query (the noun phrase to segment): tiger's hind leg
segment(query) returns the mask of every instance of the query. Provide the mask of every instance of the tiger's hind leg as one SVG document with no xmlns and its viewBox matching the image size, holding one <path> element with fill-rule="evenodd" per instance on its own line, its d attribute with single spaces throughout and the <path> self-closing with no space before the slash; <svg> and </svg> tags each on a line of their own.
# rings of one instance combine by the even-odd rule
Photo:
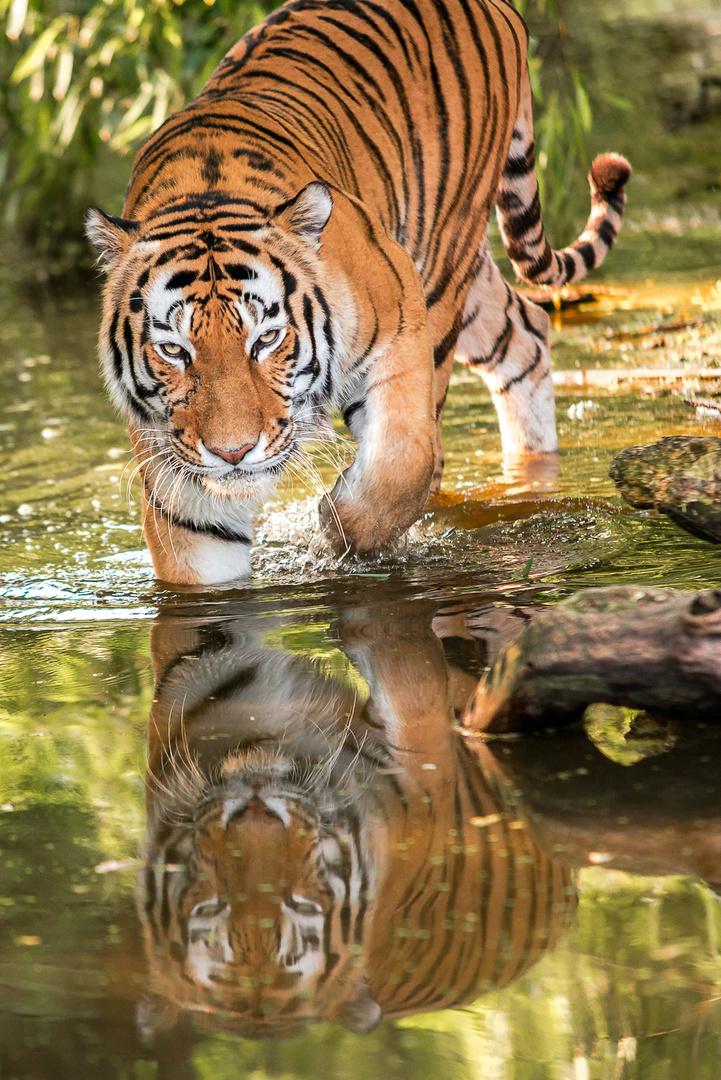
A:
<svg viewBox="0 0 721 1080">
<path fill-rule="evenodd" d="M 549 318 L 542 309 L 516 292 L 504 279 L 486 250 L 479 271 L 470 287 L 466 301 L 462 327 L 456 350 L 456 358 L 468 368 L 479 373 L 486 382 L 498 415 L 504 456 L 510 458 L 552 453 L 558 450 L 555 422 L 555 410 L 548 341 Z"/>
</svg>

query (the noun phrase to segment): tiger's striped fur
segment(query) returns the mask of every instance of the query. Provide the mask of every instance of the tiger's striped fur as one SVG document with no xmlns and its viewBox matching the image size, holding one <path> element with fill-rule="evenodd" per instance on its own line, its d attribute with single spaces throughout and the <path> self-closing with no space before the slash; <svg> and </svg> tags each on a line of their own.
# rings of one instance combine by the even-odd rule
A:
<svg viewBox="0 0 721 1080">
<path fill-rule="evenodd" d="M 309 1019 L 330 1019 L 361 1033 L 387 1018 L 470 1003 L 483 991 L 515 979 L 558 942 L 576 906 L 570 869 L 538 847 L 488 748 L 469 743 L 454 730 L 448 667 L 428 615 L 417 604 L 397 606 L 390 621 L 385 607 L 343 613 L 337 627 L 343 648 L 366 682 L 370 694 L 323 674 L 311 662 L 260 643 L 281 628 L 245 605 L 223 620 L 162 614 L 152 631 L 156 687 L 149 731 L 148 825 L 138 907 L 146 933 L 151 990 L 139 1018 L 148 1035 L 187 1013 L 198 1023 L 251 1036 L 293 1034 Z"/>
<path fill-rule="evenodd" d="M 597 159 L 591 172 L 592 210 L 586 231 L 572 247 L 554 254 L 544 238 L 536 182 L 525 25 L 507 0 L 290 0 L 238 43 L 225 57 L 199 96 L 158 130 L 136 157 L 122 219 L 89 209 L 86 230 L 108 265 L 101 347 L 107 384 L 128 422 L 144 481 L 145 531 L 158 576 L 178 582 L 220 582 L 247 574 L 254 506 L 306 438 L 324 430 L 329 409 L 337 406 L 358 443 L 357 458 L 321 505 L 321 518 L 333 543 L 376 552 L 415 521 L 442 474 L 441 420 L 454 353 L 485 378 L 499 413 L 504 452 L 525 455 L 557 450 L 545 313 L 505 284 L 485 244 L 489 213 L 497 205 L 503 237 L 517 270 L 525 279 L 557 287 L 598 265 L 617 235 L 629 166 L 614 154 Z"/>
</svg>

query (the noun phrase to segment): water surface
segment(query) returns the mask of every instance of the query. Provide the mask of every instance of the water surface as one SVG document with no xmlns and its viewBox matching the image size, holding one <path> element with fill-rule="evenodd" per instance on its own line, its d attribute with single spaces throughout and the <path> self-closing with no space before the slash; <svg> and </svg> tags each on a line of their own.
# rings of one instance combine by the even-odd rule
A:
<svg viewBox="0 0 721 1080">
<path fill-rule="evenodd" d="M 16 288 L 12 253 L 5 254 L 0 283 L 0 1069 L 3 1078 L 350 1078 L 716 1078 L 721 1057 L 718 736 L 713 730 L 600 706 L 588 711 L 583 730 L 506 741 L 473 739 L 462 728 L 463 709 L 480 676 L 538 607 L 589 587 L 632 582 L 697 590 L 721 586 L 721 551 L 652 514 L 631 511 L 617 500 L 607 469 L 616 451 L 672 433 L 719 434 L 719 423 L 689 402 L 721 389 L 721 295 L 718 284 L 718 192 L 702 188 L 709 154 L 687 164 L 687 194 L 672 191 L 672 163 L 654 188 L 643 182 L 659 162 L 647 152 L 622 240 L 605 277 L 588 284 L 597 299 L 555 315 L 553 338 L 561 451 L 559 471 L 504 472 L 494 411 L 480 381 L 458 369 L 445 413 L 446 474 L 442 493 L 403 549 L 381 560 L 338 562 L 310 554 L 317 494 L 299 482 L 279 491 L 261 523 L 253 581 L 243 588 L 196 593 L 158 586 L 143 546 L 127 438 L 104 395 L 95 361 L 97 295 L 50 297 Z M 598 54 L 609 72 L 623 60 L 608 51 Z M 318 455 L 319 476 L 331 484 L 334 470 Z M 674 146 L 691 145 L 693 132 L 681 128 Z M 624 119 L 622 139 L 640 138 Z"/>
</svg>

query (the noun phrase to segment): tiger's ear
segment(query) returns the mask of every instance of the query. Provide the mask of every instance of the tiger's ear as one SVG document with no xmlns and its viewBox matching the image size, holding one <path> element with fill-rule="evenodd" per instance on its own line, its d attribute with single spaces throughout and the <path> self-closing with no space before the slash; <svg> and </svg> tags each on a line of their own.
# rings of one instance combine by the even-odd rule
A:
<svg viewBox="0 0 721 1080">
<path fill-rule="evenodd" d="M 174 1002 L 153 993 L 147 993 L 138 1003 L 136 1009 L 136 1024 L 138 1032 L 143 1042 L 150 1045 L 159 1036 L 173 1029 L 178 1022 L 180 1011 Z"/>
<path fill-rule="evenodd" d="M 87 237 L 103 260 L 106 269 L 110 269 L 121 255 L 125 252 L 138 228 L 137 223 L 123 218 L 108 215 L 99 209 L 91 206 L 86 209 L 84 217 L 85 231 Z"/>
<path fill-rule="evenodd" d="M 312 245 L 317 245 L 333 210 L 333 200 L 330 189 L 325 183 L 315 181 L 308 184 L 292 199 L 277 208 L 273 217 L 274 222 L 289 232 L 294 233 Z"/>
<path fill-rule="evenodd" d="M 380 1006 L 371 994 L 366 982 L 363 980 L 358 984 L 354 997 L 343 1004 L 336 1018 L 339 1023 L 352 1033 L 361 1035 L 366 1034 L 376 1028 L 382 1018 L 382 1010 Z"/>
</svg>

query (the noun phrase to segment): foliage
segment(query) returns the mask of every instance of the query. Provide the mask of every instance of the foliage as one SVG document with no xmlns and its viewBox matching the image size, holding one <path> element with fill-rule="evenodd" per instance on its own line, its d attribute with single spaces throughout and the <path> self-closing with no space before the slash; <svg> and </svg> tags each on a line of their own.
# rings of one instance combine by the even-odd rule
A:
<svg viewBox="0 0 721 1080">
<path fill-rule="evenodd" d="M 569 201 L 569 192 L 580 192 L 588 200 L 579 176 L 591 166 L 586 137 L 592 128 L 593 114 L 588 92 L 579 65 L 570 59 L 568 45 L 570 35 L 569 26 L 561 0 L 517 0 L 516 5 L 529 22 L 532 32 L 529 54 L 529 68 L 535 103 L 535 129 L 537 149 L 537 168 L 541 201 L 545 218 L 560 227 L 568 227 L 578 211 L 578 204 L 572 197 Z"/>
<path fill-rule="evenodd" d="M 6 33 L 0 41 L 0 184 L 5 226 L 20 231 L 42 256 L 55 256 L 62 251 L 65 265 L 82 258 L 81 228 L 82 210 L 89 201 L 119 201 L 121 185 L 129 170 L 118 158 L 133 151 L 169 114 L 198 92 L 217 62 L 237 38 L 275 6 L 273 0 L 75 0 L 0 0 L 0 19 L 4 19 Z M 585 138 L 591 124 L 591 106 L 578 69 L 567 61 L 564 42 L 568 32 L 559 0 L 520 0 L 519 7 L 539 31 L 542 45 L 532 41 L 531 74 L 541 111 L 538 122 L 539 168 L 544 203 L 550 216 L 560 222 L 568 212 L 567 194 L 578 166 L 588 166 Z"/>
<path fill-rule="evenodd" d="M 104 147 L 110 151 L 110 168 L 118 156 L 134 149 L 173 111 L 198 92 L 223 53 L 273 6 L 265 0 L 139 0 L 0 0 L 0 17 L 5 19 L 6 35 L 0 47 L 0 127 L 3 149 L 0 158 L 0 182 L 5 189 L 4 212 L 6 226 L 21 226 L 26 238 L 42 251 L 53 252 L 80 232 L 83 208 L 98 188 L 98 166 L 102 164 Z M 125 164 L 117 172 L 128 174 Z"/>
<path fill-rule="evenodd" d="M 85 634 L 68 630 L 14 635 L 0 652 L 0 804 L 17 812 L 43 810 L 48 828 L 53 814 L 73 809 L 88 819 L 95 844 L 115 858 L 135 855 L 142 819 L 142 741 L 152 693 L 147 656 L 147 627 L 139 630 L 125 628 Z"/>
</svg>

